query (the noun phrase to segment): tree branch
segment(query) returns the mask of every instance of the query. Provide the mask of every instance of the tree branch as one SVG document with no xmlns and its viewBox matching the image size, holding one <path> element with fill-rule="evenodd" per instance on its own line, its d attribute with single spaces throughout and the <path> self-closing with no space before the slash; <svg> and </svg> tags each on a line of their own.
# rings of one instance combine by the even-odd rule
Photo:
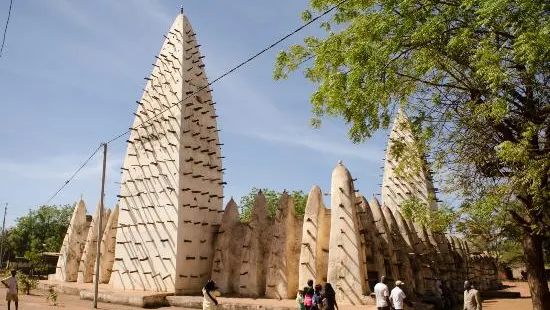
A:
<svg viewBox="0 0 550 310">
<path fill-rule="evenodd" d="M 416 77 L 401 73 L 397 72 L 396 71 L 396 75 L 403 77 L 408 78 L 416 82 L 418 82 L 432 86 L 437 87 L 442 87 L 456 89 L 464 91 L 470 91 L 467 89 L 456 85 L 450 84 L 441 84 L 428 81 Z"/>
<path fill-rule="evenodd" d="M 530 223 L 527 221 L 516 212 L 517 211 L 512 210 L 508 210 L 513 219 L 522 227 L 529 233 L 533 232 L 532 231 L 532 229 Z"/>
</svg>

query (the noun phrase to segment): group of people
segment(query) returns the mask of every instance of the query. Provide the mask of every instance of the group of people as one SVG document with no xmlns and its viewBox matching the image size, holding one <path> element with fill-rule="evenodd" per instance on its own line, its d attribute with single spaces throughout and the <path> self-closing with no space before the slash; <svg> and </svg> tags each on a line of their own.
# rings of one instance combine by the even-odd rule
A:
<svg viewBox="0 0 550 310">
<path fill-rule="evenodd" d="M 376 300 L 376 305 L 379 310 L 400 310 L 404 309 L 404 304 L 410 305 L 410 303 L 407 299 L 406 295 L 402 288 L 405 282 L 398 280 L 395 283 L 395 287 L 390 292 L 388 287 L 386 283 L 386 277 L 382 275 L 380 282 L 374 286 L 374 292 Z"/>
<path fill-rule="evenodd" d="M 412 306 L 405 293 L 402 288 L 405 282 L 398 280 L 395 282 L 395 286 L 390 292 L 386 282 L 385 276 L 382 276 L 380 282 L 375 285 L 374 292 L 376 299 L 376 305 L 378 310 L 403 310 L 405 304 Z M 464 286 L 464 299 L 463 310 L 482 310 L 482 304 L 479 291 L 475 289 L 470 281 L 465 281 Z M 436 289 L 441 290 L 442 296 L 446 296 L 452 294 L 444 289 L 441 289 L 438 284 Z M 452 309 L 452 303 L 443 303 L 443 309 Z"/>
<path fill-rule="evenodd" d="M 335 292 L 330 283 L 326 283 L 324 287 L 319 284 L 314 287 L 313 284 L 313 280 L 308 280 L 307 285 L 303 290 L 300 290 L 296 299 L 298 301 L 300 309 L 315 310 L 331 310 L 338 309 L 335 296 Z M 212 280 L 208 280 L 202 290 L 203 296 L 203 310 L 214 310 L 218 308 L 219 303 L 216 297 L 220 296 L 216 283 Z"/>
<path fill-rule="evenodd" d="M 307 286 L 303 290 L 299 290 L 296 300 L 298 302 L 298 306 L 300 310 L 331 310 L 338 309 L 338 306 L 336 300 L 335 292 L 330 283 L 325 283 L 324 287 L 319 284 L 313 286 L 313 280 L 307 280 Z"/>
<path fill-rule="evenodd" d="M 319 284 L 313 286 L 314 282 L 310 279 L 307 284 L 303 289 L 298 291 L 298 295 L 296 299 L 300 310 L 339 310 L 336 300 L 335 291 L 330 283 L 325 283 L 324 287 Z M 395 286 L 390 292 L 386 282 L 386 277 L 382 276 L 380 282 L 374 286 L 374 292 L 376 299 L 376 305 L 378 310 L 404 310 L 404 304 L 411 305 L 402 288 L 405 282 L 398 280 L 395 282 Z M 219 302 L 216 298 L 220 296 L 216 283 L 212 280 L 208 280 L 202 290 L 203 296 L 203 310 L 217 310 Z M 479 291 L 475 290 L 469 281 L 465 281 L 464 286 L 464 310 L 481 310 L 482 308 Z M 10 310 L 11 301 L 14 301 L 16 309 L 18 309 L 18 303 L 16 271 L 12 270 L 12 276 L 1 281 L 8 289 L 6 296 L 8 310 Z"/>
<path fill-rule="evenodd" d="M 300 310 L 339 310 L 336 300 L 335 291 L 330 283 L 327 283 L 323 286 L 319 284 L 315 285 L 311 278 L 303 289 L 298 291 L 298 295 L 296 299 Z M 376 306 L 378 310 L 403 310 L 405 304 L 412 306 L 403 290 L 404 282 L 399 280 L 395 281 L 395 287 L 390 291 L 386 283 L 386 277 L 382 276 L 380 282 L 374 286 L 374 292 L 376 300 Z M 213 279 L 208 281 L 202 290 L 203 296 L 203 310 L 214 310 L 218 308 L 218 302 L 216 298 L 221 295 Z M 469 281 L 465 281 L 464 286 L 464 310 L 481 310 L 482 308 L 479 291 L 475 289 Z"/>
</svg>

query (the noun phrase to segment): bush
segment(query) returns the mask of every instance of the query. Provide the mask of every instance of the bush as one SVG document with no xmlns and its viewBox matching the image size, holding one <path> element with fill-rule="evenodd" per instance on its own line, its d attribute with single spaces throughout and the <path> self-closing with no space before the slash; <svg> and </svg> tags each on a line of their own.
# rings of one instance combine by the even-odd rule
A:
<svg viewBox="0 0 550 310">
<path fill-rule="evenodd" d="M 37 279 L 30 277 L 27 275 L 22 273 L 18 273 L 16 276 L 18 281 L 19 289 L 20 290 L 21 290 L 26 293 L 25 294 L 29 295 L 31 290 L 37 288 L 39 282 Z"/>
<path fill-rule="evenodd" d="M 19 271 L 16 275 L 16 276 L 18 283 L 18 287 L 19 291 L 25 292 L 25 294 L 29 295 L 31 290 L 37 288 L 39 281 L 39 280 L 34 277 L 32 277 L 20 272 Z M 0 272 L 0 279 L 4 279 L 11 276 L 11 270 L 4 270 Z"/>
<path fill-rule="evenodd" d="M 47 300 L 51 300 L 54 306 L 55 306 L 57 305 L 57 301 L 58 295 L 56 291 L 54 286 L 50 286 L 48 293 L 49 291 L 49 293 L 47 297 Z"/>
</svg>

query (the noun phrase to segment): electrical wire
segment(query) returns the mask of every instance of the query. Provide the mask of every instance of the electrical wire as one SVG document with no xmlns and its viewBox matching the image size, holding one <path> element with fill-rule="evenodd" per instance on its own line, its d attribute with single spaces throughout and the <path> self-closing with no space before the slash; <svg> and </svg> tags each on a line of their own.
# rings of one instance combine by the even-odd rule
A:
<svg viewBox="0 0 550 310">
<path fill-rule="evenodd" d="M 271 49 L 287 39 L 328 14 L 349 0 L 343 0 L 312 19 L 271 44 L 260 51 L 251 56 L 228 71 L 219 76 L 204 86 L 175 103 L 149 118 L 136 127 L 138 128 L 154 120 L 165 112 L 185 101 L 187 99 L 205 89 L 229 75 Z M 97 153 L 103 144 L 103 143 L 98 146 L 88 158 L 72 175 L 50 198 L 46 203 L 46 205 L 52 201 L 76 176 L 91 160 Z M 129 129 L 104 143 L 109 144 L 123 137 L 133 129 Z M 301 64 L 313 58 L 313 55 L 299 63 Z M 11 3 L 10 5 L 10 11 L 11 9 Z"/>
<path fill-rule="evenodd" d="M 14 0 L 10 0 L 10 4 L 8 12 L 8 15 L 3 35 L 2 44 L 0 48 L 0 56 L 1 58 L 2 54 L 5 44 L 6 37 L 8 26 L 10 19 L 12 9 L 13 1 Z"/>
<path fill-rule="evenodd" d="M 144 121 L 137 126 L 139 128 L 149 123 L 154 120 L 165 112 L 169 110 L 195 95 L 234 72 L 240 68 L 271 49 L 308 26 L 331 12 L 349 0 L 343 0 L 322 13 L 289 33 L 268 46 L 237 65 L 228 71 L 219 76 L 204 86 L 201 87 L 181 100 L 176 102 L 149 118 Z M 121 138 L 127 134 L 133 129 L 130 129 L 105 142 L 108 144 Z M 300 64 L 314 57 L 310 56 L 300 63 Z"/>
<path fill-rule="evenodd" d="M 65 182 L 49 199 L 44 205 L 48 205 L 77 175 L 91 160 L 97 153 L 102 146 L 104 144 L 100 144 L 92 153 L 77 170 L 73 173 L 69 179 L 65 181 Z"/>
</svg>

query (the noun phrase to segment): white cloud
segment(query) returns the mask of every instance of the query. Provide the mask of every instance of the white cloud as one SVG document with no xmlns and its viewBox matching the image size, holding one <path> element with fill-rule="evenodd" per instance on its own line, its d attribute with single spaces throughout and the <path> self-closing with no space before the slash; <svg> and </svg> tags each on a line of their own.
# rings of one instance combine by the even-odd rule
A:
<svg viewBox="0 0 550 310">
<path fill-rule="evenodd" d="M 0 158 L 0 173 L 5 174 L 9 174 L 12 178 L 16 178 L 28 180 L 49 180 L 53 182 L 62 182 L 69 179 L 72 174 L 83 164 L 83 160 L 88 156 L 79 154 L 70 155 L 64 154 L 64 155 L 45 157 L 39 157 L 35 158 L 31 161 L 19 161 Z M 101 152 L 98 152 L 86 167 L 82 169 L 76 177 L 78 179 L 88 179 L 100 175 L 102 167 L 102 163 Z M 110 174 L 114 173 L 121 165 L 123 157 L 118 154 L 108 155 L 107 168 Z"/>
<path fill-rule="evenodd" d="M 336 125 L 329 122 L 324 123 L 322 128 L 318 130 L 311 127 L 307 117 L 297 117 L 294 112 L 297 108 L 288 104 L 274 104 L 274 100 L 281 100 L 281 98 L 267 98 L 259 87 L 254 87 L 258 82 L 246 78 L 242 75 L 234 74 L 223 80 L 216 88 L 226 98 L 232 98 L 231 102 L 220 105 L 222 129 L 231 133 L 255 138 L 278 144 L 282 143 L 296 147 L 306 148 L 322 153 L 340 155 L 377 163 L 384 157 L 383 146 L 373 143 L 358 145 L 351 143 L 346 135 L 345 128 L 339 121 Z M 217 68 L 215 59 L 212 67 Z"/>
<path fill-rule="evenodd" d="M 283 143 L 300 147 L 306 148 L 323 153 L 340 155 L 359 159 L 371 162 L 379 163 L 384 154 L 378 147 L 374 148 L 368 148 L 356 145 L 352 145 L 345 143 L 336 142 L 329 137 L 309 134 L 298 130 L 293 132 L 268 133 L 255 131 L 245 132 L 243 134 L 261 139 L 266 141 L 270 141 L 278 143 Z"/>
</svg>

